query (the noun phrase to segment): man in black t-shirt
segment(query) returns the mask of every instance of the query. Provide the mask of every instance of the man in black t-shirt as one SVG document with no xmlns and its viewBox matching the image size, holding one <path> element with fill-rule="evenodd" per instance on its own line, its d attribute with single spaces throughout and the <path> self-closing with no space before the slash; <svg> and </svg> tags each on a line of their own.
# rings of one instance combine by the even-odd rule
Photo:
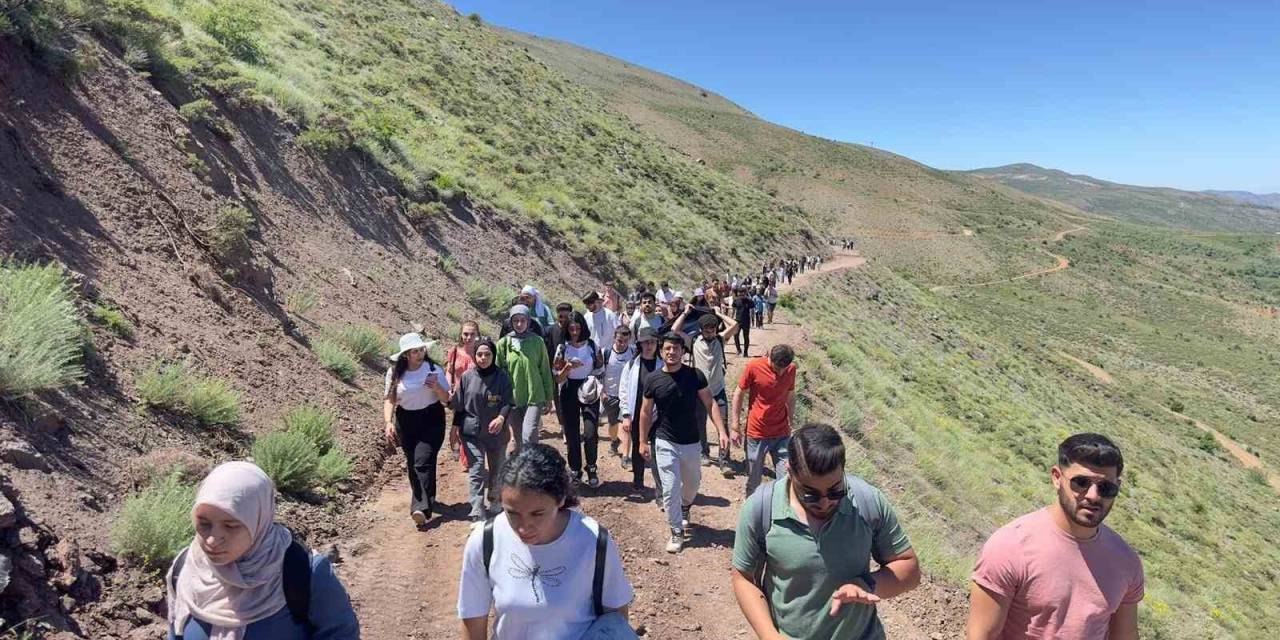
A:
<svg viewBox="0 0 1280 640">
<path fill-rule="evenodd" d="M 674 333 L 664 335 L 661 344 L 662 369 L 651 372 L 644 382 L 643 401 L 640 411 L 640 451 L 645 458 L 656 460 L 671 536 L 666 546 L 667 552 L 676 553 L 682 549 L 685 531 L 689 524 L 689 509 L 698 492 L 701 476 L 700 468 L 701 448 L 696 408 L 700 403 L 711 416 L 719 434 L 721 451 L 728 448 L 728 432 L 719 411 L 712 411 L 712 397 L 708 390 L 706 377 L 701 371 L 684 365 L 685 342 L 682 336 Z M 649 444 L 650 432 L 654 434 L 654 444 Z"/>
</svg>

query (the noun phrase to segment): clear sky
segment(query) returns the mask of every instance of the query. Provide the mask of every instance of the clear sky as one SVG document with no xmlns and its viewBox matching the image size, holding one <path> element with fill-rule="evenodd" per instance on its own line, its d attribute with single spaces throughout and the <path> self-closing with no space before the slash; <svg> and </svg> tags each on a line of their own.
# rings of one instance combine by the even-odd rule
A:
<svg viewBox="0 0 1280 640">
<path fill-rule="evenodd" d="M 765 119 L 822 137 L 874 145 L 944 169 L 968 169 L 1023 161 L 1125 183 L 1197 189 L 1209 188 L 1280 192 L 1280 3 L 1274 0 L 1168 1 L 1121 0 L 1058 2 L 1035 0 L 925 2 L 702 0 L 453 0 L 462 13 L 477 12 L 490 23 L 582 45 L 682 79 L 722 94 Z"/>
</svg>

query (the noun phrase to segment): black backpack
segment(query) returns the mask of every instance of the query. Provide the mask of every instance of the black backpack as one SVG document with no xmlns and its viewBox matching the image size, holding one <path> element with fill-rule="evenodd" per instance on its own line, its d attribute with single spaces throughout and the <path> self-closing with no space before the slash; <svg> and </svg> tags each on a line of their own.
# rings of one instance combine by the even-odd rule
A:
<svg viewBox="0 0 1280 640">
<path fill-rule="evenodd" d="M 286 607 L 294 621 L 305 626 L 309 634 L 313 631 L 314 627 L 311 623 L 309 613 L 311 593 L 311 555 L 308 549 L 295 538 L 285 552 L 282 571 L 282 588 L 286 601 Z M 189 548 L 181 550 L 173 563 L 170 587 L 176 594 L 179 575 L 184 565 Z M 175 640 L 182 640 L 182 630 L 174 630 Z"/>
<path fill-rule="evenodd" d="M 597 529 L 594 572 L 592 587 L 592 599 L 594 614 L 597 618 L 606 613 L 603 603 L 603 586 L 609 535 L 606 528 L 597 522 Z M 495 518 L 489 518 L 484 525 L 482 540 L 483 558 L 486 574 L 488 574 L 494 549 L 494 535 L 493 530 Z"/>
</svg>

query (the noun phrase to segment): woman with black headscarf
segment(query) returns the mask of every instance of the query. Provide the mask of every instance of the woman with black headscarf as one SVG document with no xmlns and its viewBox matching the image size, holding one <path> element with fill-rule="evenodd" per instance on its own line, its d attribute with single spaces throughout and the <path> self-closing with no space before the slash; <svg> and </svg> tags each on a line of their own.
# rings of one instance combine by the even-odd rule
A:
<svg viewBox="0 0 1280 640">
<path fill-rule="evenodd" d="M 505 460 L 510 433 L 505 424 L 513 402 L 513 389 L 510 376 L 494 363 L 497 348 L 491 340 L 484 338 L 475 343 L 473 352 L 474 366 L 463 375 L 453 395 L 452 404 L 454 410 L 453 429 L 450 438 L 452 444 L 460 444 L 469 477 L 469 497 L 472 521 L 483 521 L 494 510 L 500 508 L 498 475 Z M 487 493 L 489 511 L 484 507 Z"/>
</svg>

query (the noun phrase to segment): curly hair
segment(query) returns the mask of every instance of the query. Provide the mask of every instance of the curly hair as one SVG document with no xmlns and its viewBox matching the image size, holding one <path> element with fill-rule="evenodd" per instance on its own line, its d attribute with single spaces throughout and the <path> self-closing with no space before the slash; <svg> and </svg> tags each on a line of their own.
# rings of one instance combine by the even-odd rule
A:
<svg viewBox="0 0 1280 640">
<path fill-rule="evenodd" d="M 501 486 L 542 493 L 559 501 L 563 500 L 563 508 L 571 508 L 579 505 L 579 500 L 573 488 L 565 459 L 556 448 L 543 444 L 526 445 L 518 454 L 508 460 L 502 469 L 501 478 Z"/>
</svg>

